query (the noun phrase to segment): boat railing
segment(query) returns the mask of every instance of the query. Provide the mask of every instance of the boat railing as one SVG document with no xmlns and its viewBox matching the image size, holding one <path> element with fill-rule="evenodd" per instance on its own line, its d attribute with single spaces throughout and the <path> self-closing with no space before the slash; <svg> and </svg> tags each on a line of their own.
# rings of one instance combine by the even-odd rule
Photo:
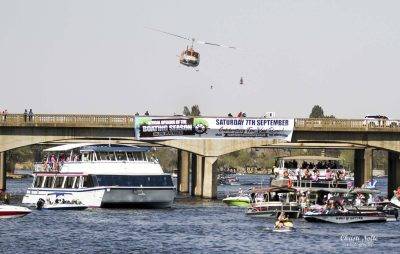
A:
<svg viewBox="0 0 400 254">
<path fill-rule="evenodd" d="M 147 160 L 143 159 L 145 160 L 116 160 L 118 161 L 110 160 L 101 160 L 91 161 L 93 160 L 85 161 L 70 161 L 56 162 L 52 163 L 38 162 L 34 163 L 34 172 L 59 172 L 62 166 L 63 166 L 67 164 L 86 164 L 93 163 L 91 164 L 98 163 L 150 163 L 148 162 L 159 164 L 158 160 Z"/>
</svg>

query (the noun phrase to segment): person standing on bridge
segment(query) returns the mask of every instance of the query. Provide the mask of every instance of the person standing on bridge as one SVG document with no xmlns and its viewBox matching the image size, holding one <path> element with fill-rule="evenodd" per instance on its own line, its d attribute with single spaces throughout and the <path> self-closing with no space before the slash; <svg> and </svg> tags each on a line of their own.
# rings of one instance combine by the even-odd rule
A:
<svg viewBox="0 0 400 254">
<path fill-rule="evenodd" d="M 24 122 L 27 122 L 28 113 L 27 109 L 25 109 L 24 114 Z"/>
<path fill-rule="evenodd" d="M 3 114 L 3 120 L 6 121 L 8 113 L 7 109 L 5 109 L 2 114 Z"/>
<path fill-rule="evenodd" d="M 30 109 L 28 114 L 29 120 L 30 121 L 34 120 L 33 119 L 33 113 L 32 109 Z"/>
</svg>

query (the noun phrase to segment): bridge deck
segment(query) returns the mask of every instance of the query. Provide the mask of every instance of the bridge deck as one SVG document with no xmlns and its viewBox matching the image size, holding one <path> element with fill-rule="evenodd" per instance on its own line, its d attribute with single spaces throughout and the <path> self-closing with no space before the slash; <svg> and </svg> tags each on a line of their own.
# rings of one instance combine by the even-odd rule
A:
<svg viewBox="0 0 400 254">
<path fill-rule="evenodd" d="M 134 124 L 134 115 L 85 115 L 63 114 L 35 114 L 30 120 L 29 116 L 25 116 L 22 114 L 8 114 L 5 120 L 4 116 L 0 116 L 0 127 L 55 127 L 90 128 L 133 128 Z M 296 118 L 294 129 L 296 131 L 340 131 L 363 132 L 400 132 L 400 121 L 391 120 L 383 121 L 368 120 L 368 122 L 364 119 L 346 119 L 326 118 L 322 119 L 300 118 Z"/>
</svg>

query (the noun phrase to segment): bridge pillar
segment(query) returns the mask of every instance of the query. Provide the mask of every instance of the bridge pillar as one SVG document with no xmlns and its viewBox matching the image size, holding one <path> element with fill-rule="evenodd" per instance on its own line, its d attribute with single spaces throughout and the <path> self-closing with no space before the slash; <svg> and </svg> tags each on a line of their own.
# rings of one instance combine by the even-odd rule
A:
<svg viewBox="0 0 400 254">
<path fill-rule="evenodd" d="M 365 149 L 359 149 L 355 150 L 354 157 L 354 186 L 356 187 L 360 187 L 367 181 L 372 178 L 372 167 L 373 153 L 373 149 L 371 148 L 367 148 Z"/>
<path fill-rule="evenodd" d="M 204 171 L 203 178 L 203 190 L 202 197 L 204 198 L 208 198 L 213 199 L 217 197 L 217 170 L 213 165 L 215 161 L 216 161 L 218 157 L 204 157 L 202 161 Z"/>
<path fill-rule="evenodd" d="M 367 181 L 373 178 L 373 150 L 375 149 L 371 148 L 366 148 L 364 151 L 364 169 L 363 178 L 363 182 Z"/>
<path fill-rule="evenodd" d="M 6 175 L 5 158 L 5 152 L 0 152 L 0 189 L 1 191 L 5 191 L 6 189 Z"/>
<path fill-rule="evenodd" d="M 195 187 L 196 175 L 198 170 L 197 165 L 197 155 L 194 153 L 190 153 L 190 177 L 189 175 L 190 181 L 190 192 L 191 196 L 194 196 L 195 194 Z"/>
<path fill-rule="evenodd" d="M 196 171 L 194 177 L 195 178 L 194 185 L 194 194 L 195 196 L 199 196 L 201 197 L 203 193 L 203 181 L 204 161 L 204 157 L 199 155 L 196 155 Z"/>
<path fill-rule="evenodd" d="M 388 196 L 389 200 L 394 194 L 393 191 L 397 189 L 400 185 L 400 154 L 396 152 L 393 152 L 389 151 L 388 154 Z"/>
<path fill-rule="evenodd" d="M 178 150 L 178 168 L 180 172 L 178 183 L 178 188 L 179 192 L 188 193 L 189 191 L 189 166 L 190 162 L 189 158 L 190 154 L 186 151 Z"/>
<path fill-rule="evenodd" d="M 360 149 L 358 149 L 354 151 L 354 186 L 357 187 L 362 187 L 360 186 L 364 183 L 363 179 L 364 161 L 364 150 Z"/>
</svg>

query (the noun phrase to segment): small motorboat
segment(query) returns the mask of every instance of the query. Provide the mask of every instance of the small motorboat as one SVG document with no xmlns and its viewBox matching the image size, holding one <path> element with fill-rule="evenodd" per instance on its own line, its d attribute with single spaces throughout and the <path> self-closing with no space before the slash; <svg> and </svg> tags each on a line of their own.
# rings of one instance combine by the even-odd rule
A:
<svg viewBox="0 0 400 254">
<path fill-rule="evenodd" d="M 19 206 L 6 205 L 0 204 L 0 218 L 13 218 L 22 217 L 32 212 L 31 211 L 31 210 L 25 207 Z"/>
<path fill-rule="evenodd" d="M 224 203 L 230 206 L 247 207 L 250 205 L 250 197 L 248 196 L 237 196 L 233 197 L 227 197 L 222 200 L 223 202 Z"/>
<path fill-rule="evenodd" d="M 340 224 L 355 223 L 378 222 L 385 222 L 388 220 L 388 216 L 386 213 L 378 211 L 363 212 L 345 211 L 347 212 L 341 211 L 332 211 L 326 210 L 328 211 L 312 211 L 306 212 L 303 216 L 306 221 L 311 222 L 324 222 Z"/>
</svg>

